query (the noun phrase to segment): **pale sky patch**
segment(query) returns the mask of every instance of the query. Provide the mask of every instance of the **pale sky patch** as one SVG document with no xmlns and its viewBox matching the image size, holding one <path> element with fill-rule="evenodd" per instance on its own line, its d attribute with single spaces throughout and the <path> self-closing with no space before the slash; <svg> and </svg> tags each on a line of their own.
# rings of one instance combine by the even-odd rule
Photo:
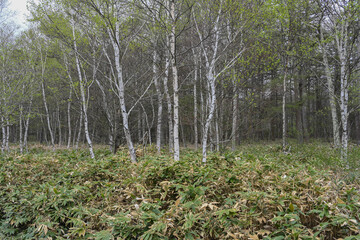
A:
<svg viewBox="0 0 360 240">
<path fill-rule="evenodd" d="M 8 0 L 9 5 L 9 9 L 15 12 L 15 14 L 13 18 L 15 23 L 19 24 L 21 28 L 26 28 L 27 24 L 26 19 L 29 14 L 29 12 L 27 9 L 27 4 L 28 0 Z"/>
</svg>

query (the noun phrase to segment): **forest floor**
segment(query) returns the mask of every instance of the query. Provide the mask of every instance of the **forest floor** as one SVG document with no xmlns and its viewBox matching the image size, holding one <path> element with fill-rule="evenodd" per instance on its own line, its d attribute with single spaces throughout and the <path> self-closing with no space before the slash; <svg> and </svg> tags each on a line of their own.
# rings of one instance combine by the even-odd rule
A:
<svg viewBox="0 0 360 240">
<path fill-rule="evenodd" d="M 225 150 L 220 153 L 210 153 L 206 166 L 201 163 L 201 152 L 183 148 L 180 162 L 174 162 L 168 153 L 157 154 L 154 146 L 138 149 L 139 160 L 138 164 L 131 164 L 125 147 L 114 155 L 104 147 L 98 147 L 95 152 L 97 157 L 93 161 L 86 150 L 73 150 L 59 149 L 53 152 L 39 145 L 31 146 L 29 153 L 21 155 L 15 151 L 5 155 L 0 155 L 0 239 L 142 239 L 146 240 L 165 239 L 344 239 L 360 239 L 360 147 L 352 145 L 349 156 L 351 169 L 345 171 L 338 152 L 328 144 L 316 142 L 309 144 L 299 145 L 293 144 L 291 150 L 285 154 L 277 144 L 251 144 L 240 146 L 236 152 Z"/>
</svg>

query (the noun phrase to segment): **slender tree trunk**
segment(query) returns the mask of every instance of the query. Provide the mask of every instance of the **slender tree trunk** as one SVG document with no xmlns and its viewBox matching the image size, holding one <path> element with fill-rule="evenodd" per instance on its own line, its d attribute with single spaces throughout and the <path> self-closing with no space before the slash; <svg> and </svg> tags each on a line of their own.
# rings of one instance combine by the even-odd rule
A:
<svg viewBox="0 0 360 240">
<path fill-rule="evenodd" d="M 75 29 L 74 22 L 72 28 L 73 37 L 73 41 L 75 54 L 75 58 L 78 75 L 79 81 L 81 99 L 82 109 L 84 121 L 84 126 L 85 134 L 89 149 L 91 158 L 94 159 L 95 157 L 92 144 L 92 141 L 90 137 L 88 123 L 87 108 L 85 92 L 84 83 L 82 76 L 79 58 L 78 57 L 78 52 L 76 40 Z"/>
<path fill-rule="evenodd" d="M 72 94 L 72 86 L 70 86 L 70 90 L 67 106 L 67 114 L 68 120 L 67 118 L 68 126 L 68 136 L 67 149 L 71 148 L 70 147 L 71 141 L 72 130 L 71 125 L 71 110 Z"/>
<path fill-rule="evenodd" d="M 197 115 L 198 117 L 197 110 L 198 112 L 197 105 L 197 90 L 198 72 L 198 61 L 195 61 L 195 65 L 194 82 L 193 90 L 194 106 L 194 138 L 195 150 L 199 149 L 198 148 L 198 129 L 197 125 L 198 120 Z"/>
<path fill-rule="evenodd" d="M 157 93 L 158 103 L 157 122 L 156 141 L 157 150 L 160 155 L 161 147 L 161 137 L 162 119 L 162 113 L 163 107 L 162 98 L 163 98 L 161 90 L 160 79 L 158 76 L 157 60 L 158 56 L 157 58 L 156 44 L 154 44 L 153 61 L 153 76 L 155 84 L 156 91 Z"/>
<path fill-rule="evenodd" d="M 68 76 L 70 82 L 69 84 L 70 88 L 68 100 L 67 105 L 67 114 L 68 132 L 67 149 L 69 149 L 71 144 L 72 131 L 71 122 L 71 108 L 72 98 L 73 82 L 71 74 L 69 69 L 69 65 L 65 52 L 64 53 L 64 57 L 65 65 Z M 75 134 L 74 135 L 75 137 Z"/>
<path fill-rule="evenodd" d="M 50 134 L 50 138 L 53 151 L 55 151 L 55 142 L 53 132 L 50 121 L 50 116 L 46 99 L 45 89 L 44 82 L 44 77 L 46 65 L 47 56 L 43 56 L 43 54 L 40 49 L 41 65 L 41 83 L 42 97 L 45 110 L 46 118 L 47 122 L 48 130 Z"/>
<path fill-rule="evenodd" d="M 9 145 L 10 131 L 10 125 L 9 118 L 10 117 L 6 116 L 6 150 L 8 153 L 10 149 Z"/>
<path fill-rule="evenodd" d="M 346 71 L 346 48 L 344 47 L 338 49 L 339 53 L 340 63 L 340 82 L 341 86 L 340 95 L 340 111 L 341 115 L 342 131 L 342 140 L 341 157 L 344 162 L 346 162 L 346 167 L 349 168 L 349 164 L 347 160 L 348 150 L 348 81 Z"/>
<path fill-rule="evenodd" d="M 199 36 L 201 42 L 201 46 L 205 60 L 206 72 L 206 77 L 209 90 L 209 96 L 207 102 L 208 109 L 208 113 L 205 124 L 202 139 L 202 151 L 203 155 L 202 162 L 206 164 L 207 158 L 207 145 L 209 129 L 215 112 L 216 98 L 216 84 L 215 63 L 216 63 L 219 44 L 219 39 L 220 35 L 219 30 L 219 23 L 221 12 L 221 8 L 220 6 L 216 20 L 214 24 L 214 32 L 215 34 L 211 48 L 205 48 L 202 35 L 196 23 L 197 32 Z M 209 49 L 213 51 L 210 57 L 209 55 Z"/>
<path fill-rule="evenodd" d="M 201 127 L 201 138 L 202 140 L 204 135 L 205 129 L 205 116 L 206 112 L 205 111 L 206 107 L 206 103 L 204 99 L 204 95 L 205 87 L 201 87 L 200 88 L 200 105 L 201 113 L 200 117 Z M 201 79 L 201 68 L 200 71 L 200 83 L 202 82 Z M 201 86 L 201 84 L 199 85 Z M 201 91 L 202 90 L 204 91 Z"/>
<path fill-rule="evenodd" d="M 23 107 L 21 104 L 19 112 L 19 142 L 20 150 L 20 154 L 23 154 Z"/>
<path fill-rule="evenodd" d="M 50 121 L 50 116 L 46 99 L 45 91 L 44 80 L 41 83 L 42 94 L 43 102 L 45 110 L 47 124 L 48 130 L 50 134 L 50 138 L 53 151 L 55 151 L 55 146 L 54 137 Z"/>
<path fill-rule="evenodd" d="M 307 115 L 308 111 L 307 104 L 304 103 L 302 106 L 302 118 L 304 133 L 304 137 L 306 141 L 309 141 L 308 123 L 308 113 Z"/>
<path fill-rule="evenodd" d="M 234 95 L 232 100 L 233 102 L 232 107 L 232 130 L 231 134 L 232 144 L 232 151 L 235 151 L 236 147 L 236 134 L 237 126 L 238 108 L 238 90 L 235 78 L 235 75 L 234 78 Z"/>
<path fill-rule="evenodd" d="M 181 121 L 181 118 L 179 118 L 179 123 L 181 134 L 181 138 L 183 143 L 183 147 L 185 148 L 187 147 L 186 145 L 186 141 L 184 127 Z"/>
<path fill-rule="evenodd" d="M 330 69 L 329 65 L 326 51 L 325 47 L 321 45 L 321 47 L 323 58 L 323 63 L 325 68 L 325 72 L 327 80 L 327 84 L 329 95 L 331 113 L 333 129 L 333 133 L 334 143 L 335 147 L 340 147 L 340 129 L 336 108 L 336 104 L 335 91 L 333 78 Z M 320 28 L 320 31 L 321 43 L 324 41 L 323 36 L 322 28 Z"/>
<path fill-rule="evenodd" d="M 284 152 L 286 149 L 287 142 L 286 139 L 286 131 L 287 127 L 286 120 L 286 102 L 287 84 L 287 79 L 288 63 L 288 59 L 286 59 L 285 64 L 285 68 L 283 82 L 283 92 L 282 111 L 282 147 Z"/>
<path fill-rule="evenodd" d="M 176 161 L 180 160 L 180 155 L 179 132 L 179 96 L 178 89 L 179 91 L 178 82 L 178 76 L 176 58 L 176 30 L 175 7 L 175 0 L 171 0 L 170 3 L 170 14 L 172 26 L 171 24 L 170 44 L 171 64 L 172 64 L 173 84 L 174 94 L 173 92 L 174 106 L 174 127 L 174 133 L 173 131 L 174 137 L 174 160 Z"/>
<path fill-rule="evenodd" d="M 148 132 L 146 131 L 147 115 L 144 109 L 143 109 L 144 111 L 142 121 L 142 143 L 144 147 L 147 143 L 148 138 L 147 136 Z"/>
<path fill-rule="evenodd" d="M 303 144 L 304 139 L 303 137 L 303 133 L 302 114 L 302 89 L 299 77 L 298 75 L 294 80 L 294 97 L 297 104 L 296 111 L 296 120 L 297 138 L 299 143 L 302 144 Z M 299 73 L 300 77 L 301 75 L 301 70 Z"/>
<path fill-rule="evenodd" d="M 348 161 L 347 163 L 348 147 L 348 95 L 347 78 L 343 72 L 341 74 L 341 93 L 340 98 L 341 102 L 340 107 L 341 112 L 342 132 L 342 140 L 341 157 L 343 161 L 346 161 L 347 167 L 348 168 L 349 168 Z M 341 69 L 342 67 L 341 71 L 345 70 L 345 67 L 342 63 Z"/>
<path fill-rule="evenodd" d="M 2 141 L 1 152 L 3 153 L 5 152 L 6 140 L 6 131 L 4 117 L 1 117 L 2 129 Z"/>
<path fill-rule="evenodd" d="M 225 130 L 224 122 L 224 118 L 226 114 L 225 111 L 227 102 L 226 104 L 224 100 L 225 98 L 225 94 L 224 89 L 220 89 L 222 90 L 220 96 L 221 96 L 217 106 L 218 110 L 218 118 L 219 142 L 219 146 L 220 148 L 224 148 L 224 143 L 226 142 L 223 140 L 228 138 L 225 138 L 225 133 L 227 129 Z"/>
<path fill-rule="evenodd" d="M 58 124 L 59 138 L 58 145 L 61 146 L 62 144 L 62 134 L 61 123 L 60 114 L 60 110 L 59 103 L 57 103 L 57 120 Z"/>
<path fill-rule="evenodd" d="M 166 49 L 165 62 L 165 69 L 163 81 L 164 85 L 164 90 L 166 99 L 167 107 L 168 126 L 169 136 L 169 151 L 172 152 L 173 152 L 174 144 L 173 126 L 172 109 L 171 97 L 170 96 L 168 87 L 169 71 L 169 67 L 170 63 L 169 58 L 169 54 L 167 50 Z"/>
<path fill-rule="evenodd" d="M 204 132 L 202 142 L 202 152 L 203 156 L 202 161 L 204 163 L 206 163 L 207 159 L 207 148 L 208 134 L 212 119 L 213 119 L 214 114 L 215 110 L 216 98 L 215 81 L 212 69 L 207 73 L 207 78 L 210 83 L 210 97 L 209 95 L 210 100 L 209 107 L 209 111 L 208 116 L 205 123 Z"/>
<path fill-rule="evenodd" d="M 349 58 L 347 46 L 348 46 L 348 24 L 347 19 L 341 23 L 341 28 L 340 32 L 335 32 L 335 37 L 339 59 L 340 65 L 340 109 L 342 128 L 341 156 L 342 161 L 346 164 L 346 168 L 348 169 L 350 168 L 348 160 L 348 114 L 349 116 L 348 109 L 349 92 L 348 79 L 348 75 L 349 77 L 347 66 L 347 62 Z"/>
<path fill-rule="evenodd" d="M 218 108 L 216 105 L 216 110 L 215 115 L 216 113 L 215 122 L 215 133 L 216 145 L 215 143 L 216 147 L 216 151 L 219 152 L 220 150 L 220 138 L 219 123 L 219 119 Z"/>
<path fill-rule="evenodd" d="M 28 112 L 26 119 L 25 127 L 24 140 L 24 146 L 27 152 L 28 150 L 28 134 L 30 118 L 31 108 L 32 110 L 33 94 L 30 99 L 29 107 Z"/>
<path fill-rule="evenodd" d="M 138 116 L 138 143 L 140 144 L 142 141 L 142 135 L 143 137 L 142 128 L 142 117 L 141 117 L 142 115 L 140 110 L 139 109 Z"/>
<path fill-rule="evenodd" d="M 152 145 L 152 137 L 151 130 L 154 122 L 155 116 L 155 110 L 153 102 L 153 99 L 151 95 L 150 98 L 150 102 L 152 113 L 152 121 L 150 125 L 150 123 L 147 118 L 148 137 L 149 135 L 149 144 Z M 144 110 L 145 112 L 145 109 Z"/>
<path fill-rule="evenodd" d="M 109 146 L 113 153 L 116 153 L 115 138 L 114 134 L 115 134 L 114 122 L 113 121 L 108 105 L 106 98 L 106 95 L 104 87 L 99 81 L 96 77 L 94 72 L 94 74 L 93 77 L 99 88 L 102 96 L 102 103 L 109 126 L 110 131 L 109 136 Z"/>
<path fill-rule="evenodd" d="M 79 122 L 79 126 L 77 138 L 76 142 L 75 149 L 78 149 L 79 144 L 81 137 L 82 128 L 83 120 L 83 112 L 81 104 L 80 106 L 80 113 Z"/>
<path fill-rule="evenodd" d="M 80 86 L 81 97 L 83 114 L 84 125 L 84 129 L 85 135 L 88 145 L 90 153 L 91 158 L 94 159 L 95 157 L 92 144 L 92 141 L 90 137 L 89 129 L 88 125 L 89 125 L 87 113 L 86 99 L 85 95 L 85 91 L 84 86 L 82 82 L 82 80 L 80 80 L 81 83 L 79 84 Z M 80 71 L 79 74 L 80 75 L 81 75 Z M 79 68 L 78 71 L 80 70 Z"/>
<path fill-rule="evenodd" d="M 110 127 L 110 132 L 108 138 L 109 136 L 109 147 L 110 151 L 114 154 L 116 154 L 117 149 L 116 142 L 115 129 L 112 127 Z"/>
<path fill-rule="evenodd" d="M 135 148 L 134 148 L 129 127 L 128 120 L 129 117 L 126 109 L 125 98 L 124 86 L 123 79 L 123 74 L 122 67 L 120 63 L 120 47 L 119 43 L 120 35 L 119 22 L 115 22 L 115 34 L 114 38 L 110 36 L 111 39 L 114 52 L 115 63 L 117 72 L 117 87 L 121 110 L 123 122 L 123 127 L 130 155 L 131 160 L 134 164 L 137 161 L 136 158 Z"/>
</svg>

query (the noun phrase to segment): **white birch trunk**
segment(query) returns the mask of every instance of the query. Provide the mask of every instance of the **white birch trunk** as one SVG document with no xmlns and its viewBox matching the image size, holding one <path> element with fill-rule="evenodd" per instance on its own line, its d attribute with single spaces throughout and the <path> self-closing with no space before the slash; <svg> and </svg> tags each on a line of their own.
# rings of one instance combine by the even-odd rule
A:
<svg viewBox="0 0 360 240">
<path fill-rule="evenodd" d="M 21 104 L 19 112 L 20 115 L 19 116 L 19 140 L 20 154 L 23 154 L 23 107 Z"/>
<path fill-rule="evenodd" d="M 55 142 L 53 132 L 50 121 L 50 116 L 46 99 L 46 96 L 44 82 L 44 76 L 45 72 L 46 64 L 47 57 L 45 55 L 44 57 L 41 49 L 38 51 L 40 51 L 41 69 L 41 82 L 42 98 L 45 110 L 46 115 L 46 119 L 49 133 L 50 133 L 50 138 L 53 151 L 55 151 Z"/>
<path fill-rule="evenodd" d="M 156 142 L 157 150 L 160 155 L 161 147 L 161 136 L 162 120 L 162 116 L 163 104 L 162 100 L 163 98 L 161 90 L 161 82 L 159 77 L 158 76 L 157 59 L 156 45 L 154 43 L 153 62 L 153 76 L 156 90 L 157 94 L 158 103 L 157 122 Z"/>
<path fill-rule="evenodd" d="M 194 104 L 194 138 L 195 150 L 199 149 L 198 148 L 198 129 L 197 124 L 198 120 L 197 115 L 198 117 L 197 110 L 198 112 L 197 105 L 197 90 L 198 72 L 198 63 L 199 62 L 195 61 L 195 65 L 194 82 L 193 92 Z"/>
<path fill-rule="evenodd" d="M 220 150 L 220 139 L 219 122 L 219 117 L 217 103 L 215 106 L 216 111 L 215 114 L 216 112 L 215 123 L 215 137 L 216 141 L 215 143 L 216 147 L 216 151 L 219 152 Z"/>
<path fill-rule="evenodd" d="M 202 152 L 203 156 L 202 161 L 204 163 L 206 163 L 207 159 L 207 148 L 208 134 L 212 119 L 213 119 L 214 114 L 215 110 L 216 96 L 216 90 L 214 74 L 211 70 L 209 73 L 208 71 L 207 78 L 209 82 L 210 80 L 210 96 L 209 111 L 205 124 L 202 142 Z"/>
<path fill-rule="evenodd" d="M 174 94 L 173 92 L 174 108 L 174 123 L 173 121 L 174 127 L 174 133 L 173 131 L 174 137 L 174 160 L 176 161 L 180 160 L 180 155 L 179 132 L 179 100 L 178 89 L 179 91 L 178 82 L 178 76 L 176 58 L 176 35 L 175 4 L 175 0 L 171 0 L 170 3 L 170 12 L 171 22 L 170 47 L 170 51 L 172 68 L 173 80 L 173 86 Z"/>
<path fill-rule="evenodd" d="M 78 75 L 79 81 L 81 99 L 82 109 L 84 121 L 84 127 L 85 135 L 88 145 L 90 153 L 91 158 L 94 159 L 95 157 L 92 144 L 92 141 L 90 137 L 88 125 L 87 106 L 86 102 L 85 89 L 81 71 L 80 62 L 78 57 L 78 53 L 76 39 L 74 22 L 72 27 L 73 41 L 75 54 L 75 58 Z"/>
<path fill-rule="evenodd" d="M 100 90 L 102 98 L 102 102 L 103 108 L 105 112 L 106 117 L 110 127 L 109 139 L 109 143 L 110 149 L 113 153 L 116 153 L 116 147 L 117 147 L 115 142 L 116 138 L 115 133 L 115 124 L 111 115 L 108 105 L 106 97 L 105 88 L 97 78 L 96 75 L 97 70 L 95 54 L 93 54 L 93 59 L 92 57 L 93 65 L 93 78 L 97 84 Z M 95 52 L 93 49 L 93 53 Z"/>
<path fill-rule="evenodd" d="M 71 110 L 72 94 L 72 86 L 70 86 L 70 90 L 67 106 L 67 116 L 68 120 L 67 118 L 68 124 L 68 134 L 67 149 L 69 149 L 70 148 L 71 140 L 72 131 L 71 126 Z"/>
<path fill-rule="evenodd" d="M 169 136 L 169 151 L 172 152 L 173 152 L 173 147 L 174 143 L 173 138 L 174 140 L 173 131 L 173 127 L 172 108 L 171 98 L 170 96 L 168 87 L 169 71 L 169 66 L 170 64 L 169 59 L 169 55 L 167 50 L 166 49 L 165 64 L 165 69 L 163 81 L 164 85 L 164 89 L 167 105 L 167 109 L 168 115 L 167 113 L 168 120 Z"/>
<path fill-rule="evenodd" d="M 83 119 L 83 112 L 81 104 L 80 106 L 80 110 L 79 125 L 78 133 L 75 145 L 75 149 L 78 149 L 80 140 L 81 138 L 82 129 Z"/>
<path fill-rule="evenodd" d="M 323 30 L 321 26 L 320 29 L 320 33 L 321 41 L 320 45 L 322 53 L 323 59 L 323 63 L 325 68 L 325 72 L 327 80 L 327 84 L 329 95 L 331 113 L 333 130 L 333 138 L 334 144 L 336 148 L 340 146 L 340 132 L 339 134 L 340 128 L 337 114 L 336 105 L 335 90 L 334 86 L 334 82 L 330 69 L 328 61 L 328 59 L 325 47 L 323 45 L 324 40 L 323 35 Z"/>
<path fill-rule="evenodd" d="M 28 134 L 30 118 L 31 108 L 32 110 L 33 94 L 30 99 L 28 114 L 27 114 L 25 126 L 24 139 L 24 146 L 27 152 L 28 150 Z"/>
<path fill-rule="evenodd" d="M 125 98 L 124 88 L 123 77 L 122 67 L 120 63 L 120 49 L 119 42 L 118 42 L 120 38 L 119 33 L 120 29 L 119 28 L 119 22 L 115 22 L 115 35 L 113 39 L 110 35 L 114 51 L 115 64 L 117 72 L 117 86 L 118 94 L 123 121 L 123 127 L 130 155 L 131 160 L 134 164 L 137 160 L 136 159 L 135 147 L 134 149 L 133 143 L 131 137 L 128 121 L 128 114 L 126 109 Z"/>
<path fill-rule="evenodd" d="M 46 99 L 44 83 L 44 79 L 42 79 L 41 85 L 42 93 L 42 97 L 45 110 L 47 124 L 48 130 L 50 134 L 50 138 L 53 151 L 55 151 L 55 148 L 54 137 L 50 121 L 50 116 Z"/>
<path fill-rule="evenodd" d="M 349 168 L 348 161 L 347 163 L 348 147 L 348 87 L 348 83 L 346 74 L 345 59 L 341 57 L 340 56 L 341 66 L 341 83 L 340 104 L 340 108 L 342 127 L 342 141 L 341 156 L 342 160 L 346 162 L 346 167 Z"/>
<path fill-rule="evenodd" d="M 201 124 L 201 139 L 202 139 L 204 135 L 205 124 L 206 105 L 206 101 L 204 99 L 204 94 L 205 88 L 203 87 L 200 87 L 200 104 L 201 116 L 200 114 L 201 120 L 200 118 Z M 201 74 L 201 70 L 200 68 L 200 75 L 199 73 L 200 80 L 200 84 L 201 82 L 202 77 Z M 199 85 L 201 86 L 201 84 Z M 201 67 L 201 64 L 200 65 Z M 201 91 L 202 90 L 204 91 Z"/>
<path fill-rule="evenodd" d="M 57 103 L 57 118 L 58 126 L 59 136 L 59 140 L 58 145 L 61 146 L 62 144 L 62 136 L 61 123 L 60 114 L 60 110 L 59 103 Z"/>
<path fill-rule="evenodd" d="M 207 160 L 207 145 L 209 129 L 214 115 L 216 102 L 216 84 L 215 65 L 218 51 L 219 41 L 219 36 L 220 34 L 218 30 L 221 10 L 220 6 L 216 20 L 214 24 L 214 31 L 215 35 L 212 48 L 213 52 L 211 58 L 208 57 L 208 49 L 204 47 L 203 39 L 202 35 L 197 25 L 197 32 L 199 36 L 201 42 L 201 46 L 205 60 L 206 72 L 207 83 L 209 87 L 208 109 L 208 113 L 205 124 L 202 139 L 202 152 L 203 156 L 202 161 L 205 164 Z"/>
<path fill-rule="evenodd" d="M 69 65 L 65 52 L 64 53 L 64 57 L 65 65 L 68 77 L 70 82 L 69 85 L 70 89 L 69 94 L 67 105 L 67 116 L 68 132 L 67 149 L 69 149 L 71 144 L 72 131 L 71 122 L 71 108 L 72 98 L 73 82 L 71 74 L 69 69 Z M 75 137 L 75 134 L 74 135 Z"/>
<path fill-rule="evenodd" d="M 340 64 L 340 110 L 342 127 L 341 156 L 342 161 L 346 163 L 346 167 L 349 168 L 349 164 L 347 160 L 348 156 L 348 97 L 348 93 L 349 89 L 348 82 L 347 68 L 346 65 L 348 56 L 347 53 L 347 27 L 348 25 L 346 20 L 341 26 L 340 34 L 336 34 L 335 37 Z"/>
</svg>

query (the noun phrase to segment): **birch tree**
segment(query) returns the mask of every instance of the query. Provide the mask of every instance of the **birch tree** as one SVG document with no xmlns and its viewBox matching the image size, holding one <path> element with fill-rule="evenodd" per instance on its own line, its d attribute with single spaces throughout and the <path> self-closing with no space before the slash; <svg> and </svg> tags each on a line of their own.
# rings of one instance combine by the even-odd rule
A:
<svg viewBox="0 0 360 240">
<path fill-rule="evenodd" d="M 131 11 L 125 14 L 122 10 L 124 8 L 130 9 L 131 6 L 125 1 L 112 1 L 108 0 L 106 5 L 89 1 L 85 1 L 86 5 L 90 7 L 93 11 L 96 14 L 100 17 L 101 21 L 97 19 L 93 19 L 95 24 L 105 27 L 109 37 L 113 50 L 113 58 L 115 63 L 116 75 L 116 80 L 114 83 L 116 87 L 116 94 L 119 100 L 123 123 L 123 128 L 131 159 L 132 162 L 136 162 L 135 148 L 132 139 L 129 123 L 129 112 L 127 111 L 125 95 L 125 88 L 123 74 L 123 67 L 122 62 L 130 43 L 131 35 L 126 35 L 130 38 L 127 39 L 121 36 L 121 28 L 128 24 L 127 20 L 131 19 Z M 122 40 L 126 39 L 125 42 Z M 134 34 L 136 35 L 136 30 Z"/>
<path fill-rule="evenodd" d="M 179 92 L 178 73 L 176 57 L 176 17 L 175 10 L 176 12 L 175 4 L 175 0 L 169 0 L 169 14 L 171 25 L 171 29 L 169 38 L 170 56 L 172 69 L 173 85 L 173 121 L 174 153 L 174 160 L 176 161 L 180 160 L 180 154 L 179 131 Z"/>
<path fill-rule="evenodd" d="M 329 94 L 329 99 L 331 112 L 332 122 L 333 136 L 333 140 L 335 147 L 340 147 L 340 131 L 339 133 L 340 128 L 338 118 L 336 103 L 336 99 L 333 74 L 331 71 L 331 68 L 329 64 L 328 57 L 328 53 L 327 51 L 328 47 L 325 41 L 324 40 L 324 30 L 322 25 L 321 24 L 319 29 L 320 31 L 320 47 L 322 54 L 323 60 L 323 64 L 325 69 L 325 73 L 327 81 L 327 85 Z"/>
<path fill-rule="evenodd" d="M 202 140 L 202 153 L 203 155 L 202 162 L 206 164 L 207 154 L 207 145 L 209 134 L 209 129 L 215 113 L 216 99 L 216 81 L 219 77 L 219 76 L 232 67 L 244 50 L 243 46 L 240 43 L 240 49 L 219 69 L 216 68 L 219 60 L 227 51 L 229 46 L 238 38 L 241 31 L 241 26 L 233 35 L 231 40 L 230 38 L 227 44 L 220 46 L 221 42 L 221 20 L 224 4 L 222 0 L 213 3 L 214 5 L 203 6 L 199 5 L 199 7 L 208 13 L 216 12 L 212 15 L 213 21 L 209 23 L 203 23 L 205 26 L 200 27 L 197 19 L 194 15 L 194 18 L 196 29 L 199 39 L 203 57 L 205 61 L 205 73 L 208 87 L 207 106 L 207 114 L 204 125 Z M 210 29 L 210 31 L 206 33 L 203 29 Z M 218 49 L 221 47 L 221 50 Z"/>
<path fill-rule="evenodd" d="M 169 74 L 169 68 L 170 64 L 168 48 L 169 44 L 169 39 L 170 38 L 166 37 L 165 60 L 164 73 L 163 79 L 164 89 L 167 107 L 167 111 L 169 138 L 169 149 L 171 153 L 174 149 L 174 129 L 173 125 L 172 108 L 172 104 L 168 86 Z"/>
<path fill-rule="evenodd" d="M 332 111 L 334 138 L 338 138 L 338 126 L 334 126 L 336 111 L 334 108 L 334 90 L 332 85 L 332 81 L 328 58 L 329 51 L 331 50 L 326 48 L 324 37 L 326 31 L 329 39 L 333 40 L 334 46 L 337 54 L 332 57 L 337 60 L 339 65 L 340 79 L 340 90 L 339 101 L 341 125 L 341 158 L 348 168 L 348 130 L 349 132 L 348 123 L 349 115 L 351 111 L 349 108 L 349 89 L 352 81 L 351 77 L 358 57 L 354 54 L 355 44 L 359 37 L 358 33 L 360 29 L 357 23 L 360 11 L 359 4 L 354 1 L 335 0 L 321 4 L 320 4 L 323 8 L 323 16 L 320 23 L 320 39 L 326 76 L 328 80 L 329 94 L 333 96 L 330 96 L 330 104 Z M 335 139 L 335 144 L 338 144 L 338 139 Z"/>
<path fill-rule="evenodd" d="M 23 60 L 22 52 L 17 50 L 14 33 L 15 29 L 8 25 L 5 25 L 0 28 L 0 63 L 1 67 L 0 74 L 0 111 L 1 123 L 0 121 L 2 136 L 2 145 L 1 150 L 2 152 L 9 151 L 10 126 L 14 124 L 14 121 L 17 121 L 17 115 L 20 109 L 18 108 L 21 103 L 21 93 L 23 92 L 25 81 L 23 69 L 21 65 Z"/>
<path fill-rule="evenodd" d="M 86 138 L 89 148 L 91 158 L 95 158 L 92 142 L 89 131 L 88 115 L 87 113 L 88 105 L 87 103 L 85 85 L 87 84 L 86 80 L 83 79 L 83 75 L 82 70 L 80 63 L 77 45 L 77 41 L 75 31 L 75 21 L 74 19 L 75 17 L 72 12 L 72 24 L 71 22 L 72 28 L 73 43 L 74 53 L 75 57 L 76 67 L 78 74 L 79 83 L 81 99 L 81 108 L 83 113 L 84 123 L 84 129 Z"/>
<path fill-rule="evenodd" d="M 161 147 L 162 119 L 163 101 L 163 97 L 161 89 L 161 83 L 159 75 L 158 66 L 157 68 L 158 60 L 158 56 L 156 48 L 156 39 L 154 42 L 153 61 L 153 75 L 157 96 L 158 104 L 157 119 L 156 138 L 156 144 L 158 152 L 159 153 L 160 153 Z"/>
</svg>

